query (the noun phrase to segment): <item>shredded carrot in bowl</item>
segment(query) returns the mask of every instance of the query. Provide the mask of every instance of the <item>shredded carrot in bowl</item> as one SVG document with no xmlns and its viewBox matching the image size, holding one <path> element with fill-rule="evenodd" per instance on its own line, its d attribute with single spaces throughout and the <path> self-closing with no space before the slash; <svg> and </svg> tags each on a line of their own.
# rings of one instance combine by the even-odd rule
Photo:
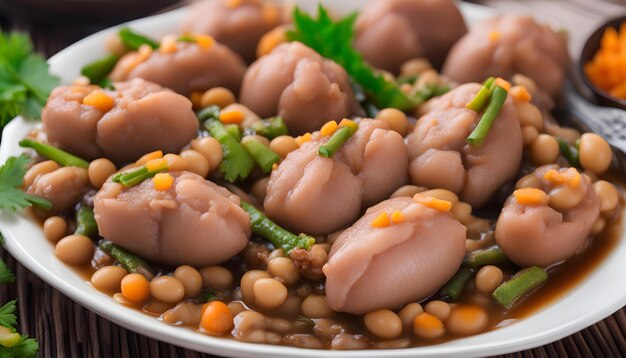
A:
<svg viewBox="0 0 626 358">
<path fill-rule="evenodd" d="M 626 22 L 621 24 L 619 31 L 613 27 L 608 27 L 605 31 L 601 39 L 600 47 L 591 61 L 587 62 L 584 66 L 584 71 L 586 75 L 593 84 L 599 88 L 618 98 L 626 99 Z"/>
</svg>

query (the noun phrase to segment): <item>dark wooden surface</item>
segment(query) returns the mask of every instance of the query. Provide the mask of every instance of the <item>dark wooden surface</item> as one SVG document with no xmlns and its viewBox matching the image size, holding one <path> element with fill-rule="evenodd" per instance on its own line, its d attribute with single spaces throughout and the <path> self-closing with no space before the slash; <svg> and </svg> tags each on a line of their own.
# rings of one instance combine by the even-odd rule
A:
<svg viewBox="0 0 626 358">
<path fill-rule="evenodd" d="M 0 255 L 17 275 L 16 284 L 0 285 L 0 303 L 19 297 L 19 323 L 21 331 L 39 340 L 41 357 L 212 357 L 161 342 L 127 330 L 95 314 L 69 299 L 24 268 L 5 251 L 0 248 Z M 610 3 L 605 0 L 572 0 L 568 1 L 520 0 L 516 1 L 484 0 L 486 4 L 507 12 L 531 13 L 541 19 L 569 29 L 572 33 L 572 53 L 576 52 L 585 34 L 604 18 L 626 13 L 623 1 L 615 0 Z M 534 349 L 507 355 L 506 357 L 626 357 L 626 308 L 622 309 L 602 321 L 562 340 Z M 0 26 L 4 29 L 17 29 L 30 32 L 38 51 L 47 56 L 54 54 L 69 44 L 93 32 L 111 25 L 110 23 L 94 22 L 71 24 L 48 23 L 39 19 L 32 21 L 32 17 L 0 14 Z M 21 0 L 0 0 L 17 2 Z"/>
</svg>

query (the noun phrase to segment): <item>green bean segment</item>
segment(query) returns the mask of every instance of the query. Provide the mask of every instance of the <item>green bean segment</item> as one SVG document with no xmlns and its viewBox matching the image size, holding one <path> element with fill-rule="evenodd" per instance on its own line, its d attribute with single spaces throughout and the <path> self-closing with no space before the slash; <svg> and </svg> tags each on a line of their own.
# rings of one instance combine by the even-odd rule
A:
<svg viewBox="0 0 626 358">
<path fill-rule="evenodd" d="M 95 222 L 94 212 L 92 208 L 83 205 L 77 212 L 76 217 L 76 222 L 77 226 L 74 234 L 90 237 L 94 236 L 98 233 L 98 229 L 96 221 Z"/>
<path fill-rule="evenodd" d="M 455 302 L 459 300 L 462 294 L 465 287 L 469 281 L 475 274 L 475 269 L 467 266 L 462 266 L 457 272 L 440 291 L 440 296 L 443 301 L 450 302 Z"/>
<path fill-rule="evenodd" d="M 492 294 L 495 301 L 508 309 L 512 307 L 518 299 L 519 299 L 541 285 L 548 277 L 548 275 L 545 270 L 536 266 L 534 266 L 521 271 L 508 281 L 500 285 Z"/>
<path fill-rule="evenodd" d="M 251 227 L 253 232 L 269 241 L 278 248 L 282 248 L 288 255 L 293 249 L 300 247 L 309 250 L 310 248 L 315 242 L 314 238 L 304 234 L 296 235 L 284 229 L 269 219 L 259 210 L 252 205 L 244 201 L 241 201 L 241 207 L 250 215 Z"/>
<path fill-rule="evenodd" d="M 99 244 L 99 248 L 112 256 L 130 273 L 138 273 L 144 275 L 149 282 L 155 276 L 146 260 L 122 248 L 110 241 L 106 240 L 102 240 Z"/>
</svg>

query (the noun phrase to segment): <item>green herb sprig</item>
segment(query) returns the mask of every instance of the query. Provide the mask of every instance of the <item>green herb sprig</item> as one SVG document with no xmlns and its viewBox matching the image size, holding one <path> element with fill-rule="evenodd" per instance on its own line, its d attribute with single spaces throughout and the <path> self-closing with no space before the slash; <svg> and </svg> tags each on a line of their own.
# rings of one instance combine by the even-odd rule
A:
<svg viewBox="0 0 626 358">
<path fill-rule="evenodd" d="M 312 48 L 321 55 L 334 61 L 341 65 L 355 82 L 361 85 L 374 104 L 379 108 L 387 108 L 392 107 L 405 111 L 413 108 L 420 103 L 419 99 L 410 97 L 400 90 L 396 82 L 385 80 L 382 74 L 367 64 L 361 54 L 353 47 L 354 37 L 354 23 L 357 16 L 356 12 L 337 21 L 332 20 L 326 9 L 321 4 L 318 8 L 318 18 L 313 18 L 297 7 L 294 9 L 293 18 L 294 30 L 287 32 L 287 38 L 291 41 L 299 41 Z"/>
<path fill-rule="evenodd" d="M 27 172 L 27 168 L 31 161 L 31 158 L 24 154 L 17 157 L 10 157 L 0 169 L 0 209 L 6 209 L 14 211 L 28 207 L 34 204 L 40 207 L 48 210 L 52 208 L 52 203 L 45 199 L 23 192 L 20 188 L 22 185 L 24 176 Z"/>
<path fill-rule="evenodd" d="M 43 108 L 52 89 L 59 84 L 59 78 L 48 73 L 49 66 L 41 56 L 34 52 L 32 43 L 28 35 L 16 32 L 6 33 L 0 31 L 0 128 L 6 125 L 15 117 L 20 115 L 28 119 L 39 119 Z"/>
</svg>

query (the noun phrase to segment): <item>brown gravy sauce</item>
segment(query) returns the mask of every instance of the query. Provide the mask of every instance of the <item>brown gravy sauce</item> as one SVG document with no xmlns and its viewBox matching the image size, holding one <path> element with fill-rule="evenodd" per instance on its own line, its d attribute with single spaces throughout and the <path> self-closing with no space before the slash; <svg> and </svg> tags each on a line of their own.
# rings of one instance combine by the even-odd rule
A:
<svg viewBox="0 0 626 358">
<path fill-rule="evenodd" d="M 577 255 L 562 263 L 548 269 L 549 277 L 544 284 L 529 295 L 523 298 L 511 309 L 507 310 L 499 305 L 489 296 L 482 296 L 476 292 L 473 278 L 467 285 L 461 298 L 458 303 L 479 305 L 486 310 L 490 318 L 489 326 L 483 331 L 488 331 L 512 324 L 534 313 L 566 296 L 576 286 L 587 278 L 590 273 L 594 271 L 611 252 L 621 238 L 623 231 L 623 204 L 620 204 L 616 220 L 611 223 L 607 223 L 607 227 L 601 234 L 591 238 L 586 248 L 582 249 Z M 356 316 L 337 312 L 332 319 L 339 323 L 348 330 L 348 333 L 367 335 L 373 343 L 382 341 L 369 333 L 362 322 L 362 316 Z M 411 347 L 431 345 L 461 338 L 457 336 L 447 335 L 433 340 L 426 340 L 415 337 L 411 332 L 404 332 L 402 338 L 409 338 Z M 88 282 L 95 271 L 94 265 L 85 265 L 78 267 L 74 267 L 75 271 Z M 139 305 L 126 305 L 156 317 L 156 314 L 147 312 Z M 505 281 L 516 272 L 512 270 L 505 270 Z M 287 317 L 273 312 L 272 316 L 295 320 L 298 317 Z M 616 178 L 611 178 L 613 183 L 621 181 Z M 235 278 L 240 277 L 242 273 L 236 273 Z M 198 327 L 186 327 L 195 331 Z M 231 337 L 224 337 L 228 339 L 234 339 Z M 258 310 L 263 314 L 263 310 Z"/>
</svg>

